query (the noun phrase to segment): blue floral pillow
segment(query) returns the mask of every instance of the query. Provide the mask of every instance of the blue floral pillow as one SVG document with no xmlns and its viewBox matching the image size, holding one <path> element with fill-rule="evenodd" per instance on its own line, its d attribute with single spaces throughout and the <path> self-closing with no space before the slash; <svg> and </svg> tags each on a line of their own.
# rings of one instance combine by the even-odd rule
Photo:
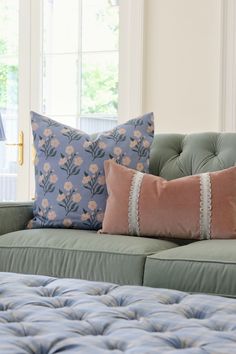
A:
<svg viewBox="0 0 236 354">
<path fill-rule="evenodd" d="M 35 169 L 36 197 L 34 205 L 34 218 L 29 222 L 28 227 L 33 228 L 49 227 L 62 228 L 97 229 L 101 228 L 106 204 L 107 194 L 103 165 L 105 160 L 113 159 L 118 163 L 143 172 L 148 172 L 149 162 L 150 146 L 153 140 L 154 128 L 152 113 L 131 120 L 124 124 L 118 126 L 112 130 L 100 134 L 94 139 L 89 135 L 79 130 L 72 128 L 31 111 L 34 145 L 36 150 Z"/>
</svg>

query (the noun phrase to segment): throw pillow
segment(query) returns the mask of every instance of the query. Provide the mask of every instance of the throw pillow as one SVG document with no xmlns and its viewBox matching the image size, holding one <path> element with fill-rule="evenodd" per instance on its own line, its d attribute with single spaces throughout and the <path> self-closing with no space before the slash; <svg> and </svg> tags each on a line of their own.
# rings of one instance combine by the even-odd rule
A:
<svg viewBox="0 0 236 354">
<path fill-rule="evenodd" d="M 152 113 L 131 120 L 124 124 L 118 126 L 112 130 L 99 134 L 94 138 L 79 130 L 75 129 L 33 112 L 31 112 L 34 145 L 36 150 L 35 169 L 36 197 L 33 210 L 34 217 L 28 226 L 32 228 L 49 227 L 54 227 L 58 228 L 67 227 L 83 229 L 100 229 L 102 222 L 106 204 L 107 194 L 104 172 L 104 160 L 113 159 L 118 163 L 142 171 L 148 172 L 150 148 L 153 138 L 154 130 Z"/>
<path fill-rule="evenodd" d="M 175 238 L 195 239 L 200 240 L 214 238 L 236 238 L 236 167 L 231 168 L 220 171 L 189 176 L 169 181 L 153 175 L 146 174 L 123 167 L 116 164 L 111 161 L 105 161 L 105 171 L 108 195 L 107 205 L 104 218 L 102 232 L 104 233 L 147 236 L 155 236 Z"/>
</svg>

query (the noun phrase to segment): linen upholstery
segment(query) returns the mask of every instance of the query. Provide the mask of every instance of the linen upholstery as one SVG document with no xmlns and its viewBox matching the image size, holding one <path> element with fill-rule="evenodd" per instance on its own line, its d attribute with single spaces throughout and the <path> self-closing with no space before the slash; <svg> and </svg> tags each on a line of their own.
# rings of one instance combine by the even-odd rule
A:
<svg viewBox="0 0 236 354">
<path fill-rule="evenodd" d="M 236 245 L 236 240 L 205 240 L 207 241 L 196 242 L 183 246 L 179 247 L 175 250 L 166 250 L 159 253 L 148 256 L 145 264 L 144 279 L 144 286 L 171 288 L 189 292 L 201 292 L 228 296 L 236 298 Z"/>
<path fill-rule="evenodd" d="M 33 212 L 32 207 L 33 207 L 33 203 L 28 202 L 24 203 L 16 202 L 1 202 L 0 205 L 0 235 L 15 231 L 20 230 L 25 228 L 28 222 L 33 216 Z"/>
<path fill-rule="evenodd" d="M 194 174 L 216 171 L 234 166 L 236 162 L 236 133 L 228 133 L 204 132 L 206 133 L 185 134 L 159 134 L 155 135 L 154 141 L 151 147 L 151 151 L 149 172 L 169 180 Z"/>
<path fill-rule="evenodd" d="M 5 354 L 28 353 L 69 353 L 103 354 L 112 352 L 117 353 L 123 352 L 133 354 L 153 353 L 157 354 L 170 353 L 174 354 L 183 353 L 190 354 L 195 353 L 199 354 L 212 353 L 218 354 L 235 353 L 236 341 L 235 335 L 236 325 L 236 313 L 235 300 L 215 296 L 203 295 L 191 295 L 183 292 L 134 286 L 120 286 L 109 283 L 101 283 L 70 279 L 60 279 L 41 276 L 6 274 L 0 273 L 0 280 L 0 343 L 1 352 Z"/>
<path fill-rule="evenodd" d="M 164 249 L 178 246 L 175 243 L 162 240 L 153 240 L 144 238 L 138 242 L 134 237 L 114 236 L 100 235 L 93 231 L 66 229 L 52 229 L 42 229 L 24 230 L 7 234 L 0 237 L 0 271 L 48 275 L 62 277 L 70 277 L 101 281 L 108 281 L 121 284 L 142 284 L 144 266 L 147 255 L 158 252 Z"/>
</svg>

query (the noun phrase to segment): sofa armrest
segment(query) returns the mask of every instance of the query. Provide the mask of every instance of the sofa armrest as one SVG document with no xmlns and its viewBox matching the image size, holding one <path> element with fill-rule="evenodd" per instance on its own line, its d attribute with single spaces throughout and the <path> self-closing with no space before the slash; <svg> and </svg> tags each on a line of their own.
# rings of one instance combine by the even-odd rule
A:
<svg viewBox="0 0 236 354">
<path fill-rule="evenodd" d="M 22 203 L 20 202 L 1 202 L 0 205 L 0 235 L 15 231 L 24 229 L 26 226 L 28 222 L 33 216 L 33 203 L 29 202 Z"/>
</svg>

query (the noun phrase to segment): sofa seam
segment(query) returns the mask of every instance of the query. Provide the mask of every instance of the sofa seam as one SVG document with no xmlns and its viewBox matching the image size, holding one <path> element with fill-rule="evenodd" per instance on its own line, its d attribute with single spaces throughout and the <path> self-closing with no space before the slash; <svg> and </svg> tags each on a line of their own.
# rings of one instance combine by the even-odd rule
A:
<svg viewBox="0 0 236 354">
<path fill-rule="evenodd" d="M 19 204 L 21 205 L 15 205 L 13 206 L 9 205 L 1 206 L 0 204 L 0 209 L 4 209 L 15 208 L 20 208 L 18 207 L 22 208 L 26 208 L 28 209 L 28 208 L 32 209 L 32 205 L 28 204 L 24 205 Z"/>
<path fill-rule="evenodd" d="M 208 260 L 195 260 L 187 259 L 189 260 L 179 259 L 166 259 L 146 257 L 149 259 L 154 261 L 155 260 L 161 261 L 176 262 L 188 262 L 203 263 L 213 263 L 222 264 L 235 265 L 236 263 L 236 261 L 228 262 L 230 261 L 223 262 L 225 261 L 220 261 L 212 260 L 214 261 Z"/>
<path fill-rule="evenodd" d="M 143 256 L 146 258 L 150 255 L 157 253 L 152 253 L 142 254 L 143 253 L 138 254 L 120 253 L 121 252 L 117 253 L 104 251 L 99 251 L 83 250 L 85 249 L 79 250 L 64 248 L 58 248 L 40 247 L 34 247 L 14 246 L 8 247 L 0 245 L 0 249 L 2 248 L 11 250 L 12 249 L 26 249 L 39 250 L 37 249 L 45 250 L 49 250 L 64 251 L 83 252 L 91 253 L 95 253 L 100 254 L 100 253 L 109 254 L 121 255 L 130 256 Z"/>
<path fill-rule="evenodd" d="M 148 257 L 145 257 L 144 264 L 143 263 L 143 267 L 142 280 L 141 278 L 142 283 L 141 283 L 144 287 L 145 276 L 147 261 Z"/>
</svg>

